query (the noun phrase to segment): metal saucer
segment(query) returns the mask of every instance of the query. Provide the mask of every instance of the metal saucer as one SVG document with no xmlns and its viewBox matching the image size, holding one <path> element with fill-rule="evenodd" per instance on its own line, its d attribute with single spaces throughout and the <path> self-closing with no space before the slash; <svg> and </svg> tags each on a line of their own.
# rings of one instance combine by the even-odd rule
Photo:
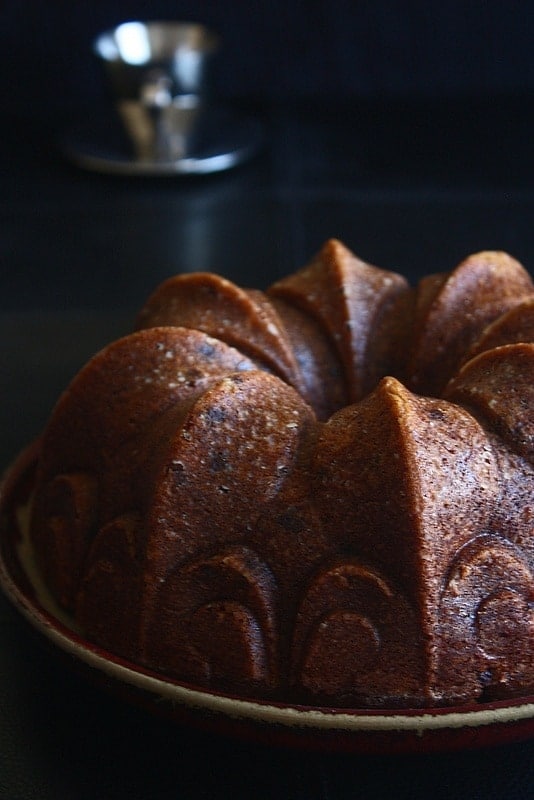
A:
<svg viewBox="0 0 534 800">
<path fill-rule="evenodd" d="M 180 141 L 176 156 L 151 150 L 144 154 L 139 152 L 118 119 L 105 115 L 102 119 L 81 124 L 68 133 L 60 144 L 64 154 L 78 166 L 90 171 L 125 176 L 168 176 L 209 174 L 232 168 L 250 159 L 257 154 L 263 143 L 263 130 L 259 121 L 233 110 L 220 106 L 207 106 L 202 109 L 185 134 L 180 123 L 176 131 Z M 175 109 L 177 115 L 185 109 Z"/>
</svg>

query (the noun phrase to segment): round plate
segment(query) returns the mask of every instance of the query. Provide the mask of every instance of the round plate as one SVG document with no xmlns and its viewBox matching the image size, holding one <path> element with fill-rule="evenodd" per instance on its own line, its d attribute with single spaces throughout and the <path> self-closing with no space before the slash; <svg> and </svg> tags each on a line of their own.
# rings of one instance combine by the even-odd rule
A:
<svg viewBox="0 0 534 800">
<path fill-rule="evenodd" d="M 156 714 L 212 731 L 278 745 L 344 752 L 377 753 L 416 752 L 474 748 L 523 740 L 534 736 L 534 696 L 509 701 L 436 709 L 371 710 L 310 707 L 258 701 L 200 689 L 151 672 L 101 649 L 83 638 L 70 618 L 56 607 L 39 578 L 25 531 L 26 510 L 33 486 L 36 444 L 20 455 L 4 478 L 0 496 L 0 584 L 8 597 L 31 626 L 51 644 L 58 654 L 68 656 L 68 662 L 105 687 Z"/>
<path fill-rule="evenodd" d="M 61 143 L 64 154 L 79 167 L 95 172 L 126 176 L 165 177 L 208 174 L 222 171 L 235 167 L 256 155 L 263 143 L 263 133 L 261 125 L 254 119 L 222 107 L 214 107 L 203 112 L 202 136 L 192 146 L 186 156 L 168 161 L 135 158 L 128 140 L 116 119 L 98 119 L 80 125 L 65 136 Z"/>
</svg>

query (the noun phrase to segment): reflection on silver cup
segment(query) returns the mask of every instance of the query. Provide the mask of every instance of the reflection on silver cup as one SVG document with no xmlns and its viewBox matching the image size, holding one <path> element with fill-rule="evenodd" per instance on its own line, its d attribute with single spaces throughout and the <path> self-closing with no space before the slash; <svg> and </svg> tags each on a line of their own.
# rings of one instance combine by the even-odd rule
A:
<svg viewBox="0 0 534 800">
<path fill-rule="evenodd" d="M 190 150 L 199 116 L 209 94 L 209 63 L 219 46 L 218 37 L 203 26 L 195 23 L 167 22 L 127 22 L 98 36 L 94 44 L 94 50 L 105 66 L 120 118 L 133 147 L 136 158 L 143 161 L 172 161 L 186 157 Z"/>
<path fill-rule="evenodd" d="M 132 143 L 136 158 L 141 161 L 173 161 L 187 156 L 191 151 L 200 109 L 200 105 L 194 96 L 186 95 L 173 99 L 169 104 L 163 105 L 128 100 L 118 101 L 118 111 L 125 129 Z"/>
</svg>

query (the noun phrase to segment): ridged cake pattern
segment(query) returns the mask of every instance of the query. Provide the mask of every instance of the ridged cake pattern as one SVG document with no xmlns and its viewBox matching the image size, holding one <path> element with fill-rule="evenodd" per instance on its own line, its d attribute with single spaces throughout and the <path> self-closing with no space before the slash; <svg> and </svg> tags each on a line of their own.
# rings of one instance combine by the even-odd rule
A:
<svg viewBox="0 0 534 800">
<path fill-rule="evenodd" d="M 362 706 L 432 706 L 534 691 L 534 287 L 525 268 L 505 253 L 485 252 L 470 256 L 448 275 L 429 276 L 413 289 L 401 276 L 365 264 L 337 241 L 329 241 L 307 267 L 262 292 L 242 289 L 221 277 L 205 273 L 184 274 L 168 280 L 153 293 L 139 315 L 135 331 L 96 354 L 61 396 L 43 436 L 30 532 L 47 584 L 89 637 L 114 652 L 161 673 L 208 688 L 295 701 Z"/>
</svg>

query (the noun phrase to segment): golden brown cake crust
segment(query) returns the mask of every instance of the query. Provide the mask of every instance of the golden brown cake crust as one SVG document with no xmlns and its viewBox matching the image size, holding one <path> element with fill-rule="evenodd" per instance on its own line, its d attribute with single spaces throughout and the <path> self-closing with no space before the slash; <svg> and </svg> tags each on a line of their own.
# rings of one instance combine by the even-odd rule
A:
<svg viewBox="0 0 534 800">
<path fill-rule="evenodd" d="M 534 692 L 534 287 L 526 270 L 506 253 L 475 253 L 449 273 L 429 276 L 411 288 L 400 275 L 365 264 L 338 241 L 330 240 L 306 267 L 264 291 L 240 288 L 220 276 L 204 273 L 176 276 L 155 290 L 138 316 L 137 330 L 94 355 L 60 398 L 43 436 L 30 532 L 47 584 L 92 640 L 135 662 L 198 686 L 261 697 L 344 706 L 433 706 Z"/>
</svg>

